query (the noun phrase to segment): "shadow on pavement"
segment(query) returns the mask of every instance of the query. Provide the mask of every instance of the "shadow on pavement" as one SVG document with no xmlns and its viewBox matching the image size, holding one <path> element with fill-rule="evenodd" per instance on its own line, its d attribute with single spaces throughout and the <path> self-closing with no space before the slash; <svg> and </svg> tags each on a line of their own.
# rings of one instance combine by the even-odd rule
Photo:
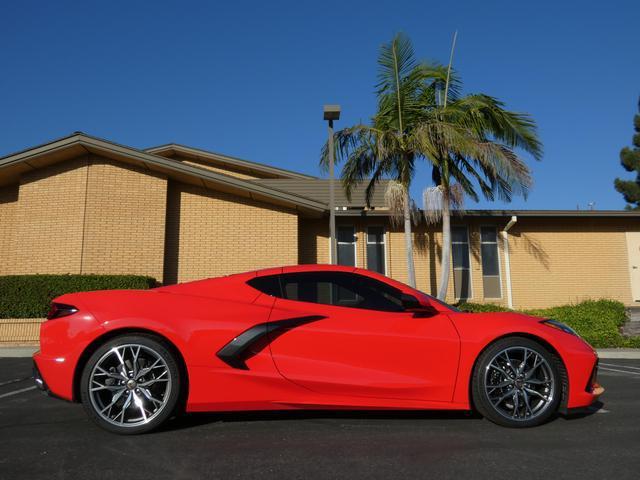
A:
<svg viewBox="0 0 640 480">
<path fill-rule="evenodd" d="M 351 410 L 315 410 L 293 411 L 286 410 L 280 411 L 231 412 L 217 413 L 191 413 L 174 418 L 158 431 L 166 431 L 179 430 L 219 422 L 223 423 L 242 422 L 286 421 L 295 420 L 343 419 L 356 420 L 444 420 L 454 420 L 481 419 L 482 415 L 469 411 L 401 411 L 387 410 L 383 411 Z"/>
</svg>

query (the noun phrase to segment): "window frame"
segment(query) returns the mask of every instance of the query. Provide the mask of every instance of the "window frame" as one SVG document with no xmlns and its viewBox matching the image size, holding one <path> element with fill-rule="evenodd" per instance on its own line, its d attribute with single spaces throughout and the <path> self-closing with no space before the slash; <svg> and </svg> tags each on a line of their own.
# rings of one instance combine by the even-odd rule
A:
<svg viewBox="0 0 640 480">
<path fill-rule="evenodd" d="M 341 265 L 337 262 L 339 261 L 338 256 L 338 246 L 340 243 L 345 244 L 350 244 L 345 242 L 338 242 L 338 232 L 339 228 L 344 227 L 352 227 L 353 231 L 354 242 L 352 244 L 354 248 L 354 263 L 353 267 L 358 267 L 358 231 L 356 228 L 355 224 L 340 224 L 336 226 L 336 256 L 335 260 L 337 265 Z M 328 239 L 329 253 L 329 264 L 331 260 L 331 238 L 330 235 Z M 351 264 L 346 266 L 351 267 Z"/>
<path fill-rule="evenodd" d="M 502 277 L 503 279 L 502 270 L 500 248 L 500 231 L 497 225 L 485 224 L 481 224 L 479 227 L 479 237 L 480 245 L 479 252 L 481 271 L 483 279 L 483 298 L 490 300 L 502 300 L 504 296 L 502 285 Z M 484 268 L 482 254 L 482 228 L 494 228 L 496 235 L 496 250 L 498 261 L 498 277 L 499 281 L 500 297 L 489 297 L 484 294 Z M 493 242 L 484 242 L 488 244 L 493 244 Z M 491 277 L 494 275 L 488 275 Z"/>
<path fill-rule="evenodd" d="M 466 300 L 473 299 L 474 297 L 473 279 L 472 270 L 471 245 L 470 240 L 470 226 L 463 224 L 456 224 L 451 226 L 451 271 L 453 272 L 455 269 L 453 258 L 453 244 L 464 244 L 464 242 L 454 242 L 453 239 L 453 231 L 452 233 L 454 227 L 461 227 L 465 228 L 466 232 L 466 240 L 468 261 L 468 265 L 469 265 L 467 269 L 469 277 L 469 295 L 466 297 L 460 297 L 456 296 L 455 279 L 455 274 L 453 280 L 454 284 L 453 288 L 454 298 L 456 300 Z M 459 270 L 465 270 L 464 268 Z"/>
<path fill-rule="evenodd" d="M 374 284 L 378 283 L 383 285 L 390 290 L 397 291 L 401 295 L 405 292 L 385 282 L 369 276 L 358 273 L 352 272 L 325 270 L 320 271 L 285 272 L 277 274 L 282 296 L 277 298 L 286 301 L 307 304 L 319 305 L 324 307 L 337 308 L 345 308 L 353 310 L 362 310 L 388 314 L 409 313 L 400 304 L 400 310 L 386 310 L 358 307 L 360 306 L 340 305 L 332 303 L 309 302 L 309 301 L 287 298 L 285 277 L 289 276 L 309 274 L 321 274 L 340 275 L 352 277 L 361 278 Z M 358 292 L 352 292 L 357 296 Z M 333 286 L 330 291 L 333 292 Z"/>
<path fill-rule="evenodd" d="M 381 228 L 383 233 L 382 235 L 383 239 L 384 253 L 384 257 L 383 261 L 384 267 L 384 273 L 376 272 L 386 276 L 389 270 L 388 255 L 388 240 L 387 236 L 388 232 L 386 227 L 382 224 L 376 224 L 367 225 L 365 231 L 365 250 L 366 264 L 365 268 L 369 270 L 368 263 L 369 259 L 367 249 L 367 245 L 371 244 L 374 245 L 379 245 L 376 243 L 369 243 L 369 229 L 373 227 L 374 228 Z"/>
</svg>

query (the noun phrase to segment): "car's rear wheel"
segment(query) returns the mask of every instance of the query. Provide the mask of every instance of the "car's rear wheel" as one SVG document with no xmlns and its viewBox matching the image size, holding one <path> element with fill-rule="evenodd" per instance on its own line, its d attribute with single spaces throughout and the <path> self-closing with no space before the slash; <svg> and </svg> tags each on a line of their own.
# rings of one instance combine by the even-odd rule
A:
<svg viewBox="0 0 640 480">
<path fill-rule="evenodd" d="M 547 421 L 556 414 L 561 400 L 564 377 L 561 373 L 562 365 L 558 357 L 538 342 L 524 337 L 509 337 L 498 340 L 488 347 L 478 358 L 472 380 L 472 394 L 475 407 L 485 417 L 497 424 L 510 427 L 530 427 L 539 425 Z"/>
<path fill-rule="evenodd" d="M 136 334 L 118 336 L 108 341 L 96 350 L 85 365 L 81 379 L 81 399 L 89 417 L 102 427 L 110 431 L 121 434 L 134 434 L 146 432 L 156 428 L 166 421 L 175 411 L 180 397 L 181 381 L 179 366 L 173 354 L 161 340 L 148 335 Z"/>
</svg>

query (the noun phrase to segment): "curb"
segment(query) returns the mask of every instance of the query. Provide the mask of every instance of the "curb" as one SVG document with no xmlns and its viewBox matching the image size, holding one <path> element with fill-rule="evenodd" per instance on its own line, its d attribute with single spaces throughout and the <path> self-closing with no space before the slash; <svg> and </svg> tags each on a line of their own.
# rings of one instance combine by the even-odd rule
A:
<svg viewBox="0 0 640 480">
<path fill-rule="evenodd" d="M 640 349 L 626 348 L 614 348 L 610 349 L 597 349 L 597 353 L 600 359 L 640 359 Z"/>
<path fill-rule="evenodd" d="M 37 346 L 14 346 L 6 347 L 0 346 L 0 358 L 17 358 L 30 357 L 40 348 Z"/>
</svg>

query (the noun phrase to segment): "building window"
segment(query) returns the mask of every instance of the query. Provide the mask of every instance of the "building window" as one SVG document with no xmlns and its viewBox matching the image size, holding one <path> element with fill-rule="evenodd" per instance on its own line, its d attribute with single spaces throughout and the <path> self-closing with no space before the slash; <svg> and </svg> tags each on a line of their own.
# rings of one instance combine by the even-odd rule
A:
<svg viewBox="0 0 640 480">
<path fill-rule="evenodd" d="M 386 275 L 386 271 L 385 258 L 386 258 L 385 243 L 385 234 L 384 227 L 380 226 L 371 226 L 367 228 L 366 242 L 367 256 L 367 269 Z"/>
<path fill-rule="evenodd" d="M 467 299 L 472 297 L 470 271 L 469 244 L 467 227 L 463 226 L 453 226 L 451 229 L 454 284 L 455 296 L 458 299 Z"/>
<path fill-rule="evenodd" d="M 481 239 L 481 253 L 483 280 L 484 298 L 502 298 L 501 288 L 500 269 L 498 246 L 497 239 L 497 232 L 495 227 L 481 227 L 480 235 Z"/>
<path fill-rule="evenodd" d="M 337 264 L 345 266 L 356 266 L 356 243 L 355 226 L 337 226 Z"/>
</svg>

